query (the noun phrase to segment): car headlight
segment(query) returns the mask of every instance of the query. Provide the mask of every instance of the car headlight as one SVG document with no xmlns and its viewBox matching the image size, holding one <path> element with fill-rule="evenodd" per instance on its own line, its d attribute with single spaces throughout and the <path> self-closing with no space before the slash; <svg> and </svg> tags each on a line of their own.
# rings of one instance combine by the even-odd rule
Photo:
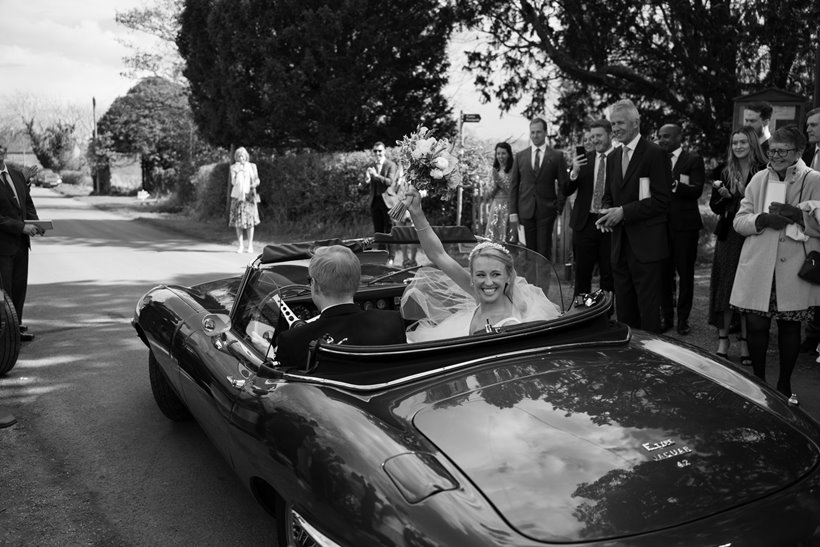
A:
<svg viewBox="0 0 820 547">
<path fill-rule="evenodd" d="M 291 522 L 290 530 L 294 544 L 300 547 L 311 547 L 315 546 L 322 547 L 341 547 L 339 544 L 331 540 L 311 525 L 296 511 L 292 509 L 290 514 Z"/>
</svg>

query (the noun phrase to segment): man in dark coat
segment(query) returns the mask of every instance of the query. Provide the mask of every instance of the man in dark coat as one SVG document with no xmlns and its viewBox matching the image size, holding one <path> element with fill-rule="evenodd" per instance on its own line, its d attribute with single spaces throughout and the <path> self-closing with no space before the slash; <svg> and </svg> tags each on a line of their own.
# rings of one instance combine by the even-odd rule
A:
<svg viewBox="0 0 820 547">
<path fill-rule="evenodd" d="M 802 158 L 806 165 L 817 171 L 820 171 L 820 108 L 814 108 L 807 113 L 806 118 L 806 131 L 808 139 L 807 146 Z M 805 336 L 800 348 L 802 352 L 811 353 L 816 353 L 816 349 L 820 340 L 820 312 L 818 308 L 814 308 L 814 318 L 806 323 Z"/>
<path fill-rule="evenodd" d="M 617 316 L 619 320 L 632 327 L 656 333 L 660 332 L 660 298 L 663 261 L 669 256 L 668 239 L 667 212 L 671 198 L 672 176 L 668 157 L 659 146 L 640 136 L 640 115 L 631 100 L 621 100 L 612 105 L 609 118 L 613 128 L 613 136 L 623 144 L 611 152 L 607 159 L 607 175 L 602 214 L 597 223 L 601 229 L 612 233 L 612 257 Z"/>
<path fill-rule="evenodd" d="M 613 148 L 611 140 L 611 124 L 607 119 L 595 120 L 590 124 L 589 133 L 594 149 L 583 156 L 576 156 L 567 182 L 563 192 L 567 197 L 578 191 L 570 219 L 572 234 L 573 255 L 575 259 L 575 278 L 574 295 L 591 292 L 593 272 L 597 263 L 600 275 L 599 288 L 610 292 L 614 289 L 612 276 L 611 257 L 611 234 L 597 229 L 596 222 L 600 215 L 606 179 L 606 158 Z"/>
<path fill-rule="evenodd" d="M 687 335 L 691 332 L 689 318 L 693 303 L 695 265 L 697 254 L 700 231 L 703 225 L 698 205 L 698 200 L 702 194 L 705 181 L 705 166 L 702 157 L 681 147 L 682 135 L 681 127 L 676 124 L 665 124 L 658 132 L 658 144 L 669 156 L 672 167 L 672 198 L 668 214 L 670 255 L 664 266 L 661 301 L 662 313 L 662 332 L 672 327 L 676 306 L 677 310 L 677 332 L 682 335 Z M 677 272 L 678 290 L 676 291 L 675 276 Z"/>
<path fill-rule="evenodd" d="M 38 227 L 24 222 L 28 220 L 38 220 L 38 215 L 30 195 L 26 179 L 22 172 L 7 165 L 5 159 L 7 149 L 5 143 L 0 142 L 0 282 L 4 291 L 10 296 L 20 323 L 22 325 L 23 310 L 27 289 L 27 282 L 30 242 L 30 237 L 44 232 Z M 33 334 L 21 331 L 21 340 L 28 341 L 33 340 Z"/>
<path fill-rule="evenodd" d="M 292 327 L 280 334 L 276 357 L 281 364 L 288 366 L 303 367 L 306 363 L 309 343 L 320 338 L 324 343 L 338 344 L 369 345 L 399 344 L 406 342 L 404 322 L 399 312 L 386 310 L 364 310 L 353 300 L 360 283 L 361 267 L 359 260 L 351 250 L 341 245 L 318 247 L 310 262 L 308 270 L 311 281 L 312 299 L 322 313 L 318 318 L 304 325 Z"/>
<path fill-rule="evenodd" d="M 557 216 L 562 212 L 565 200 L 562 189 L 565 185 L 568 174 L 564 155 L 546 145 L 546 121 L 541 118 L 534 118 L 530 124 L 530 137 L 532 146 L 516 153 L 511 172 L 509 205 L 510 215 L 509 220 L 513 233 L 517 233 L 519 224 L 524 227 L 525 243 L 528 248 L 552 260 L 552 247 L 553 229 Z"/>
</svg>

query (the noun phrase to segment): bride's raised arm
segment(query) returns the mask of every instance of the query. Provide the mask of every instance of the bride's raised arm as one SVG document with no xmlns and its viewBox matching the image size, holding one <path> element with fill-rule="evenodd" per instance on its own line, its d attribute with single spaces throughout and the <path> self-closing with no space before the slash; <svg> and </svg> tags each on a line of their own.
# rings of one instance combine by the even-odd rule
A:
<svg viewBox="0 0 820 547">
<path fill-rule="evenodd" d="M 472 294 L 471 280 L 470 275 L 461 265 L 446 252 L 441 241 L 433 230 L 421 207 L 421 197 L 417 189 L 409 186 L 405 194 L 404 203 L 407 207 L 418 235 L 419 241 L 424 252 L 430 261 L 445 273 L 468 294 Z"/>
</svg>

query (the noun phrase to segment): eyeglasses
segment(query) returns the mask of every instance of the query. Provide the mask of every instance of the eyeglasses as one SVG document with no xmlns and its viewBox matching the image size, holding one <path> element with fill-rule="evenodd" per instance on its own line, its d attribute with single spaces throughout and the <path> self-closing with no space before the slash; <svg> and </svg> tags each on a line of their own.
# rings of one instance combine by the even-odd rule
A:
<svg viewBox="0 0 820 547">
<path fill-rule="evenodd" d="M 787 157 L 789 153 L 797 149 L 771 149 L 767 151 L 767 156 L 770 158 L 783 158 Z"/>
<path fill-rule="evenodd" d="M 383 149 L 375 149 L 374 148 L 373 153 L 377 154 L 382 153 L 384 153 L 385 150 Z"/>
</svg>

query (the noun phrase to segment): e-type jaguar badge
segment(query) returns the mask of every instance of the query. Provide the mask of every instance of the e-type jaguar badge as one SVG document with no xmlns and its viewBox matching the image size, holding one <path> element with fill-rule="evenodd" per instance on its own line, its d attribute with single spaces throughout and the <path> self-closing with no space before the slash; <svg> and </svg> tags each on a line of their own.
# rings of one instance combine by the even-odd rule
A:
<svg viewBox="0 0 820 547">
<path fill-rule="evenodd" d="M 665 439 L 654 443 L 643 443 L 642 448 L 651 454 L 654 461 L 660 461 L 691 453 L 692 451 L 688 446 L 684 446 L 677 448 L 669 448 L 676 444 L 674 440 L 670 439 Z M 661 450 L 665 450 L 662 452 L 656 452 Z"/>
</svg>

